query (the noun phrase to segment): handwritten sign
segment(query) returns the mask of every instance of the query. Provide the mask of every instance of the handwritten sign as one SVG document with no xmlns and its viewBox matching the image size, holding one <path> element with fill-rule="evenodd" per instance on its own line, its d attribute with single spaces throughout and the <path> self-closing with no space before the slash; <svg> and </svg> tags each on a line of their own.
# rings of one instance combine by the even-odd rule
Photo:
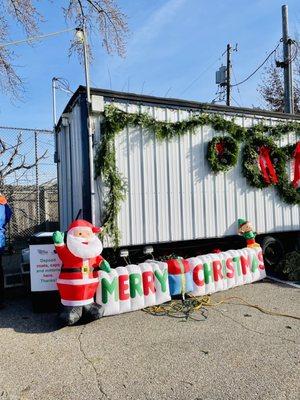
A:
<svg viewBox="0 0 300 400">
<path fill-rule="evenodd" d="M 61 262 L 57 255 L 55 251 L 54 245 L 50 244 L 41 244 L 37 245 L 30 245 L 30 271 L 31 287 L 31 291 L 48 291 L 57 290 L 56 282 L 61 268 Z"/>
</svg>

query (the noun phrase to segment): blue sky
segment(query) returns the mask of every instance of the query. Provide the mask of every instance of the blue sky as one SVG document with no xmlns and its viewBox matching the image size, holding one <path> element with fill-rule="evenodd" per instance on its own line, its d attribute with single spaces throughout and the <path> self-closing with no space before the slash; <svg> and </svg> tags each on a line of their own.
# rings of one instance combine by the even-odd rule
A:
<svg viewBox="0 0 300 400">
<path fill-rule="evenodd" d="M 196 100 L 202 102 L 210 102 L 214 98 L 217 87 L 215 83 L 215 71 L 226 58 L 220 56 L 226 48 L 227 43 L 238 44 L 238 52 L 233 53 L 233 68 L 236 80 L 240 81 L 255 69 L 278 42 L 281 36 L 281 10 L 282 0 L 195 0 L 119 0 L 118 4 L 127 15 L 130 31 L 127 47 L 127 55 L 125 59 L 114 56 L 107 55 L 100 42 L 93 38 L 95 57 L 91 70 L 92 86 L 154 95 Z M 52 128 L 51 78 L 55 75 L 68 80 L 73 91 L 84 82 L 83 70 L 76 57 L 68 58 L 68 48 L 72 33 L 65 33 L 58 36 L 46 39 L 31 46 L 24 44 L 14 47 L 19 72 L 24 79 L 26 92 L 23 101 L 12 101 L 7 97 L 0 95 L 0 125 L 33 128 Z M 234 105 L 251 106 L 261 106 L 262 103 L 256 89 L 261 76 L 261 71 L 249 81 L 233 91 Z M 42 33 L 57 31 L 66 27 L 60 8 L 54 5 L 65 1 L 53 2 L 44 1 L 39 3 L 40 11 L 46 16 L 41 28 Z M 292 38 L 300 29 L 300 0 L 286 0 L 285 4 L 289 5 L 290 31 Z M 60 113 L 68 99 L 68 95 L 59 91 L 58 98 L 58 108 Z M 23 31 L 16 26 L 11 33 L 11 39 L 16 40 L 24 37 Z"/>
</svg>

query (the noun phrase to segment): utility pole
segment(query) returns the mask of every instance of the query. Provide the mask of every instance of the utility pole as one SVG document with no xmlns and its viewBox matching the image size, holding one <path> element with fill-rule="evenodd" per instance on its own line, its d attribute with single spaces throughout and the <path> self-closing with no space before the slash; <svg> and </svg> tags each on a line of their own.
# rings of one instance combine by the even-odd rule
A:
<svg viewBox="0 0 300 400">
<path fill-rule="evenodd" d="M 230 44 L 227 44 L 227 64 L 226 73 L 227 71 L 226 78 L 226 105 L 229 106 L 230 106 L 231 87 L 231 51 L 232 49 Z"/>
<path fill-rule="evenodd" d="M 291 48 L 292 40 L 289 36 L 288 31 L 288 6 L 283 4 L 282 9 L 282 28 L 283 38 L 282 36 L 283 44 L 283 54 L 284 58 L 283 62 L 284 74 L 284 112 L 294 114 L 294 105 L 293 86 L 292 65 L 291 52 Z"/>
</svg>

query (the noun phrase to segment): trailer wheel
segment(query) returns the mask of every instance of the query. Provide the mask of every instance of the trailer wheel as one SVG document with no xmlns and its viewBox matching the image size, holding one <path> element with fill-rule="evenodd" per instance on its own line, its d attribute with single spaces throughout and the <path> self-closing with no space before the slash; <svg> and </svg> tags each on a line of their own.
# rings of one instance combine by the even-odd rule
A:
<svg viewBox="0 0 300 400">
<path fill-rule="evenodd" d="M 295 246 L 295 250 L 299 252 L 300 252 L 300 234 L 298 234 L 296 238 Z"/>
<path fill-rule="evenodd" d="M 272 268 L 274 267 L 283 259 L 284 255 L 284 248 L 280 240 L 277 239 L 271 236 L 268 236 L 263 239 L 262 245 L 262 249 L 265 263 L 267 267 L 271 267 Z"/>
</svg>

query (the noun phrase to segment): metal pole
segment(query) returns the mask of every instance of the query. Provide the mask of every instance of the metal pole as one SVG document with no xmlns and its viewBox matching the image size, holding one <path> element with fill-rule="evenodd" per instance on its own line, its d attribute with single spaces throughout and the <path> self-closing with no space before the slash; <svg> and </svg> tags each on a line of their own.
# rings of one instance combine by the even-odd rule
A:
<svg viewBox="0 0 300 400">
<path fill-rule="evenodd" d="M 54 163 L 58 164 L 58 139 L 56 131 L 57 118 L 56 101 L 56 88 L 57 90 L 56 83 L 57 79 L 58 78 L 54 77 L 52 79 L 52 101 L 53 121 L 53 132 L 55 144 L 54 161 Z M 57 177 L 58 175 L 58 168 L 57 170 Z"/>
<path fill-rule="evenodd" d="M 86 83 L 87 97 L 87 123 L 88 137 L 89 159 L 90 185 L 91 199 L 91 220 L 92 224 L 95 224 L 95 196 L 94 173 L 94 164 L 93 133 L 91 127 L 90 113 L 91 103 L 90 83 L 89 64 L 88 51 L 87 40 L 87 36 L 85 26 L 83 28 L 77 30 L 82 33 L 82 39 L 84 54 L 85 79 Z"/>
<path fill-rule="evenodd" d="M 34 132 L 35 150 L 35 169 L 36 187 L 36 208 L 37 224 L 40 225 L 40 205 L 39 180 L 38 161 L 38 147 L 37 136 L 37 132 Z"/>
<path fill-rule="evenodd" d="M 55 129 L 57 121 L 56 104 L 56 84 L 57 78 L 53 77 L 52 80 L 52 100 L 53 118 L 53 122 L 54 132 L 55 130 Z"/>
<path fill-rule="evenodd" d="M 282 21 L 283 45 L 284 67 L 284 113 L 294 113 L 294 107 L 293 86 L 292 68 L 291 51 L 291 47 L 292 41 L 289 37 L 288 30 L 288 6 L 283 4 L 282 9 Z"/>
<path fill-rule="evenodd" d="M 56 91 L 57 87 L 56 86 L 57 78 L 53 76 L 52 81 L 52 96 L 53 116 L 53 131 L 55 148 L 54 155 L 54 163 L 56 163 L 56 169 L 57 187 L 57 191 L 58 211 L 60 207 L 59 184 L 59 155 L 58 138 L 58 134 L 56 131 L 57 118 L 56 101 Z M 60 226 L 60 212 L 58 212 L 58 220 Z"/>
<path fill-rule="evenodd" d="M 84 61 L 85 73 L 85 77 L 87 93 L 87 101 L 89 107 L 91 102 L 90 87 L 90 80 L 89 67 L 88 50 L 87 41 L 86 30 L 84 26 L 82 30 L 83 34 L 83 38 L 84 56 Z"/>
<path fill-rule="evenodd" d="M 231 45 L 229 44 L 227 44 L 227 70 L 226 89 L 226 105 L 229 106 L 230 106 L 231 87 Z"/>
</svg>

